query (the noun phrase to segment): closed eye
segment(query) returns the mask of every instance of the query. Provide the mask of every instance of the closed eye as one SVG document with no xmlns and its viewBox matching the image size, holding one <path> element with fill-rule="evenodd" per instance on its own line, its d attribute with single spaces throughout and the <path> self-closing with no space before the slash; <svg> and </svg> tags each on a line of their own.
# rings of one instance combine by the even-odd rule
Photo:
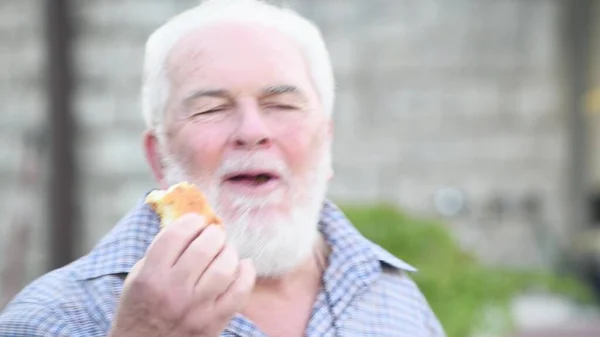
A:
<svg viewBox="0 0 600 337">
<path fill-rule="evenodd" d="M 270 108 L 284 110 L 293 110 L 297 109 L 297 107 L 292 105 L 279 104 L 276 104 L 272 105 L 267 105 L 267 108 Z"/>
<path fill-rule="evenodd" d="M 215 108 L 198 112 L 194 113 L 192 116 L 208 115 L 211 114 L 222 112 L 226 110 L 226 107 L 219 107 Z"/>
</svg>

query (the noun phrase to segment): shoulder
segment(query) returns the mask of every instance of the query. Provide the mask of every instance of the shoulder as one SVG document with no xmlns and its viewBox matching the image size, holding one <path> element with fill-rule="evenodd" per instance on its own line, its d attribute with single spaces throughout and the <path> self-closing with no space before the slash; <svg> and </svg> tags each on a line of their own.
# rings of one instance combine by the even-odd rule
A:
<svg viewBox="0 0 600 337">
<path fill-rule="evenodd" d="M 395 311 L 402 312 L 409 310 L 415 314 L 419 319 L 420 327 L 428 332 L 428 336 L 437 337 L 441 337 L 445 336 L 442 326 L 431 307 L 427 299 L 412 276 L 418 274 L 418 270 L 392 254 L 380 246 L 371 242 L 372 248 L 380 261 L 381 265 L 381 273 L 378 282 L 378 286 L 384 297 L 391 300 L 390 308 Z"/>
<path fill-rule="evenodd" d="M 103 278 L 95 280 L 78 280 L 77 267 L 79 260 L 72 264 L 50 272 L 44 275 L 25 287 L 21 292 L 17 294 L 0 315 L 0 337 L 9 336 L 77 336 L 85 331 L 89 332 L 102 330 L 100 325 L 102 318 L 94 317 L 98 312 L 99 299 L 107 297 L 102 292 L 103 287 L 98 285 L 98 281 L 105 285 L 108 281 Z"/>
<path fill-rule="evenodd" d="M 77 286 L 69 276 L 69 270 L 66 268 L 53 271 L 39 278 L 26 287 L 11 301 L 0 315 L 0 336 L 72 336 L 66 311 L 69 306 L 69 301 L 73 301 L 77 295 Z"/>
<path fill-rule="evenodd" d="M 110 329 L 110 325 L 123 284 L 123 277 L 141 257 L 158 231 L 158 218 L 144 202 L 142 198 L 138 203 L 96 246 L 90 253 L 66 266 L 48 273 L 39 278 L 27 286 L 14 298 L 0 315 L 0 337 L 10 336 L 103 336 Z"/>
<path fill-rule="evenodd" d="M 407 312 L 406 309 L 414 314 L 418 321 L 420 328 L 427 331 L 427 336 L 436 337 L 444 337 L 446 336 L 441 323 L 429 303 L 426 297 L 408 271 L 391 267 L 384 267 L 378 283 L 378 287 L 385 297 L 391 302 L 390 307 L 399 312 Z"/>
<path fill-rule="evenodd" d="M 59 313 L 55 312 L 53 308 L 40 303 L 31 302 L 15 302 L 10 304 L 8 308 L 0 314 L 0 337 L 39 336 L 73 336 L 72 332 L 68 323 L 64 316 Z"/>
</svg>

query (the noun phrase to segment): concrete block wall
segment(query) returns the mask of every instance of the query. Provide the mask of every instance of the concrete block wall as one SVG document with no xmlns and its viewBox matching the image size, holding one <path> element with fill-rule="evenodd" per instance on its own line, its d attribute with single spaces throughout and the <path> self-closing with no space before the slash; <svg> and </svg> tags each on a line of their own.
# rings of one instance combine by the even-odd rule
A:
<svg viewBox="0 0 600 337">
<path fill-rule="evenodd" d="M 528 193 L 538 194 L 545 204 L 544 226 L 561 229 L 568 225 L 561 196 L 564 188 L 567 128 L 561 107 L 563 96 L 560 79 L 559 0 L 535 1 L 506 0 L 493 2 L 480 0 L 426 1 L 372 0 L 287 1 L 321 26 L 334 62 L 338 85 L 336 113 L 335 176 L 330 193 L 335 200 L 358 201 L 385 199 L 418 214 L 435 215 L 434 198 L 440 187 L 456 187 L 466 194 L 468 213 L 446 220 L 466 247 L 492 263 L 541 264 L 531 228 L 520 214 L 508 211 L 500 216 L 489 209 L 496 198 L 514 204 L 516 198 Z M 74 0 L 77 27 L 76 58 L 79 84 L 76 101 L 76 114 L 80 124 L 78 157 L 84 183 L 80 186 L 84 233 L 78 250 L 83 255 L 153 184 L 141 150 L 142 123 L 138 99 L 143 46 L 149 33 L 170 16 L 197 3 L 193 0 L 166 1 L 158 0 Z M 40 61 L 35 56 L 23 57 L 18 48 L 42 49 L 40 32 L 16 38 L 20 47 L 0 47 L 0 58 L 11 58 L 16 76 L 26 89 L 13 89 L 11 96 L 31 98 L 14 103 L 18 108 L 39 111 L 36 105 L 43 105 L 41 90 L 31 79 L 36 73 L 30 63 Z M 0 6 L 0 37 L 13 31 L 2 18 L 10 13 L 28 18 L 38 13 L 33 0 L 5 0 Z M 1 170 L 0 179 L 8 181 L 11 175 Z M 9 122 L 4 112 L 0 117 L 1 125 Z M 10 107 L 3 99 L 0 110 Z M 34 113 L 26 122 L 35 122 Z"/>
<path fill-rule="evenodd" d="M 589 149 L 590 161 L 590 179 L 595 188 L 600 187 L 600 155 L 597 150 L 600 146 L 600 110 L 597 102 L 590 107 L 590 112 L 587 116 L 587 120 L 590 131 L 590 145 Z M 591 70 L 589 76 L 590 88 L 597 96 L 600 91 L 600 20 L 594 20 L 592 23 L 591 53 L 590 58 Z M 594 17 L 600 17 L 600 3 L 596 2 L 593 12 Z"/>
<path fill-rule="evenodd" d="M 489 262 L 534 265 L 542 263 L 532 225 L 524 218 L 522 198 L 532 193 L 543 201 L 544 212 L 539 221 L 560 236 L 568 226 L 563 199 L 566 173 L 567 135 L 561 76 L 559 1 L 465 1 L 426 2 L 393 1 L 352 2 L 355 10 L 345 9 L 346 20 L 331 19 L 324 9 L 316 20 L 323 26 L 337 70 L 338 82 L 336 175 L 330 194 L 342 200 L 354 197 L 362 199 L 378 198 L 393 201 L 412 212 L 428 215 L 435 214 L 434 198 L 439 188 L 453 187 L 464 191 L 468 210 L 463 215 L 445 220 L 451 225 L 466 248 L 472 249 Z M 489 207 L 497 199 L 509 205 L 499 218 Z M 324 7 L 314 2 L 315 11 Z M 342 2 L 329 2 L 331 7 Z"/>
<path fill-rule="evenodd" d="M 2 186 L 0 193 L 0 249 L 4 248 L 15 229 L 17 217 L 24 215 L 32 227 L 30 231 L 32 235 L 30 245 L 35 248 L 26 254 L 27 267 L 26 276 L 28 280 L 36 277 L 46 264 L 46 235 L 47 224 L 45 220 L 43 175 L 40 179 L 41 186 L 34 190 L 22 190 L 18 183 L 23 156 L 24 144 L 28 135 L 43 132 L 46 112 L 46 98 L 44 88 L 46 79 L 44 73 L 45 59 L 43 17 L 42 7 L 39 0 L 3 0 L 0 4 L 0 182 Z M 40 157 L 39 170 L 44 172 L 44 157 Z M 0 250 L 0 269 L 5 258 L 4 251 Z"/>
<path fill-rule="evenodd" d="M 75 9 L 75 19 L 80 30 L 76 45 L 76 53 L 79 88 L 76 111 L 80 126 L 79 164 L 82 171 L 81 204 L 85 225 L 79 250 L 83 253 L 90 249 L 99 238 L 142 197 L 143 193 L 154 186 L 142 152 L 142 133 L 144 129 L 139 102 L 139 93 L 144 43 L 149 34 L 162 23 L 177 12 L 194 5 L 196 1 L 81 1 L 73 2 Z"/>
</svg>

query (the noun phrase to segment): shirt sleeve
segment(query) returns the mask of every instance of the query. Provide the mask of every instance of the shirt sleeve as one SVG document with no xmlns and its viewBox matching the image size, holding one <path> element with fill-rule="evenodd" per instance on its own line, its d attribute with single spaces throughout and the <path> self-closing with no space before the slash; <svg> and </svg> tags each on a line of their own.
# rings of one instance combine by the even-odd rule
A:
<svg viewBox="0 0 600 337">
<path fill-rule="evenodd" d="M 25 303 L 22 302 L 10 304 L 4 311 L 0 313 L 0 337 L 40 337 L 45 336 L 68 337 L 80 337 L 77 335 L 73 334 L 66 320 L 48 307 L 38 303 Z"/>
</svg>

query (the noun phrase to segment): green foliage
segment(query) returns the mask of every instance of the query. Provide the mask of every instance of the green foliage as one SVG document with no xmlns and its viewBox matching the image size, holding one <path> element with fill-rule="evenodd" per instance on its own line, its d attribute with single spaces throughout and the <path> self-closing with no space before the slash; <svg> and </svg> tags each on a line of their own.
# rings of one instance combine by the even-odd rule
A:
<svg viewBox="0 0 600 337">
<path fill-rule="evenodd" d="M 441 224 L 430 220 L 414 218 L 400 212 L 393 207 L 384 205 L 369 207 L 341 207 L 348 218 L 361 233 L 403 260 L 416 267 L 420 271 L 411 275 L 429 301 L 431 306 L 443 325 L 449 337 L 462 337 L 469 336 L 485 318 L 486 309 L 498 307 L 510 323 L 508 306 L 510 300 L 520 292 L 538 289 L 567 295 L 579 301 L 588 301 L 591 297 L 588 289 L 572 278 L 538 272 L 487 267 L 478 262 L 474 257 L 466 253 L 456 244 L 448 230 Z"/>
</svg>

